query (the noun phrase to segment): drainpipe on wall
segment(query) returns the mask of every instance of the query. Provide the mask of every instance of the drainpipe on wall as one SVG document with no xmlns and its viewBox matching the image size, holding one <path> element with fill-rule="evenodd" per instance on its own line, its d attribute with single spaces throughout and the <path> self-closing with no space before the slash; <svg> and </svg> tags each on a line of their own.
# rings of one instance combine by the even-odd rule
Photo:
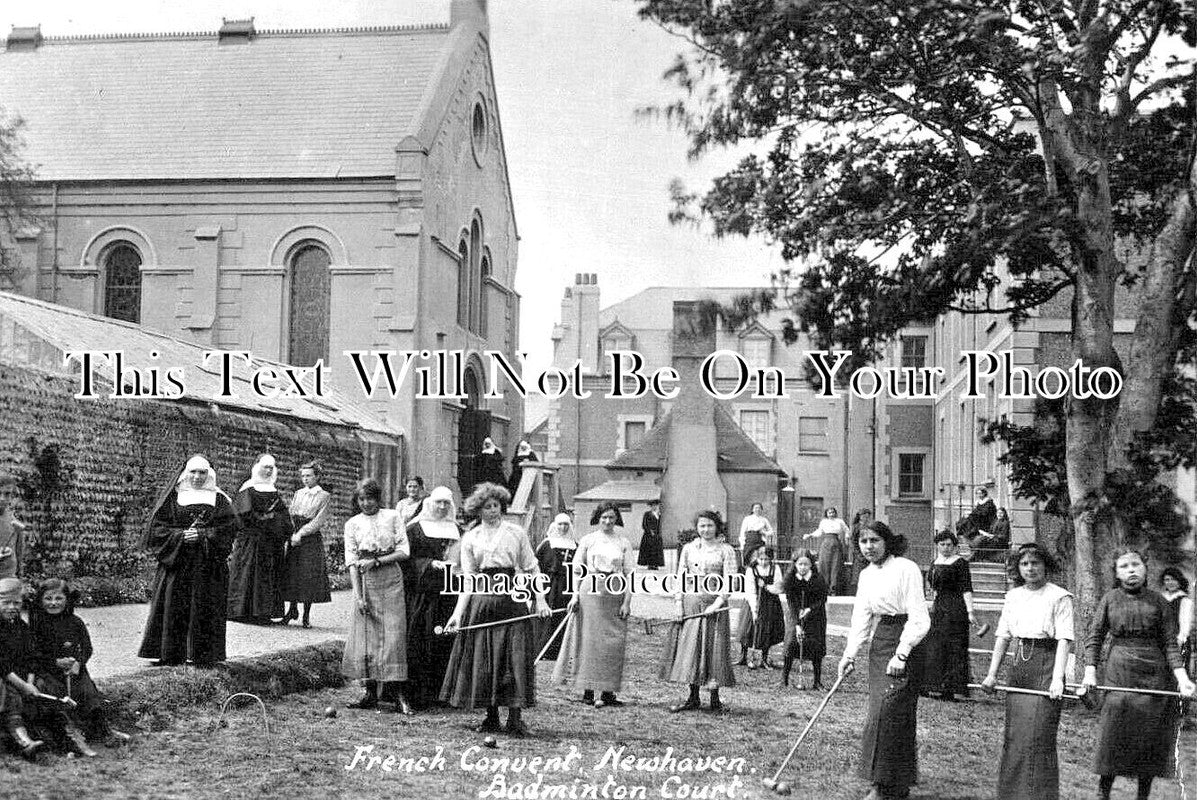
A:
<svg viewBox="0 0 1197 800">
<path fill-rule="evenodd" d="M 52 276 L 51 303 L 58 303 L 59 282 L 58 244 L 59 238 L 58 203 L 58 194 L 59 186 L 56 181 L 52 186 L 52 219 L 53 223 L 52 246 Z"/>
</svg>

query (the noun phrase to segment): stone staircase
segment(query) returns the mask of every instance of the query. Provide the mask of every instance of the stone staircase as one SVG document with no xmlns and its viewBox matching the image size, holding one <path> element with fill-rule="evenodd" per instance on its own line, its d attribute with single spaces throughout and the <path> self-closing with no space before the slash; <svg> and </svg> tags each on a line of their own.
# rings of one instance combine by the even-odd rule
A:
<svg viewBox="0 0 1197 800">
<path fill-rule="evenodd" d="M 980 606 L 989 608 L 1000 609 L 1004 601 L 1005 594 L 1008 588 L 1008 583 L 1005 565 L 1000 563 L 973 561 L 970 566 L 974 603 Z"/>
</svg>

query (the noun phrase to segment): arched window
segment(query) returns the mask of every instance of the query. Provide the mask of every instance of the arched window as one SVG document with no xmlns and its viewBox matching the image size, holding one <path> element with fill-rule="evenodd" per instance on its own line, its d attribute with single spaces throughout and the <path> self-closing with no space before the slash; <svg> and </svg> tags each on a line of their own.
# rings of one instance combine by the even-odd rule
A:
<svg viewBox="0 0 1197 800">
<path fill-rule="evenodd" d="M 470 317 L 470 329 L 477 333 L 482 333 L 481 309 L 483 292 L 481 263 L 483 254 L 482 241 L 482 226 L 480 220 L 475 218 L 471 224 L 470 255 L 471 270 Z"/>
<path fill-rule="evenodd" d="M 458 278 L 457 323 L 463 327 L 470 328 L 471 269 L 470 260 L 470 248 L 463 234 L 458 250 L 459 261 Z"/>
<path fill-rule="evenodd" d="M 113 244 L 106 252 L 103 259 L 104 273 L 104 316 L 137 324 L 140 320 L 141 282 L 140 270 L 143 260 L 139 251 L 129 243 L 123 241 Z"/>
<path fill-rule="evenodd" d="M 290 281 L 289 308 L 288 362 L 295 365 L 312 366 L 318 359 L 328 359 L 331 291 L 330 270 L 331 259 L 327 250 L 315 243 L 307 242 L 299 245 L 291 254 L 289 270 Z"/>
<path fill-rule="evenodd" d="M 485 338 L 488 334 L 488 314 L 487 283 L 491 273 L 491 262 L 489 252 L 485 252 L 481 260 L 480 277 L 481 292 L 480 301 L 480 324 L 477 332 Z"/>
</svg>

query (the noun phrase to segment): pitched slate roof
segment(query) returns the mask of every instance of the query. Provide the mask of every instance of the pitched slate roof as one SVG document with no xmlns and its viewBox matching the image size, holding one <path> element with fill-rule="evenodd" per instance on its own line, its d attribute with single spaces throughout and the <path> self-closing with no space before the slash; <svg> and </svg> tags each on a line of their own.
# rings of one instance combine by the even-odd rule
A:
<svg viewBox="0 0 1197 800">
<path fill-rule="evenodd" d="M 323 396 L 263 398 L 253 392 L 250 380 L 261 366 L 278 366 L 277 362 L 254 358 L 251 366 L 242 359 L 232 359 L 230 369 L 232 398 L 221 397 L 221 379 L 215 363 L 203 368 L 203 352 L 214 348 L 177 338 L 129 323 L 106 318 L 14 294 L 0 292 L 0 364 L 9 363 L 80 377 L 79 361 L 64 363 L 63 353 L 89 351 L 122 351 L 125 369 L 158 367 L 160 375 L 172 368 L 181 368 L 187 392 L 183 400 L 230 407 L 250 412 L 302 419 L 381 435 L 386 442 L 403 434 L 370 410 L 365 397 L 323 386 Z M 111 388 L 110 368 L 105 359 L 94 359 L 95 395 L 106 398 Z M 162 394 L 178 394 L 163 380 L 159 388 Z M 273 385 L 288 386 L 285 380 Z"/>
<path fill-rule="evenodd" d="M 216 33 L 46 38 L 38 48 L 0 51 L 0 108 L 24 118 L 25 158 L 35 166 L 39 180 L 284 178 L 370 177 L 396 174 L 396 145 L 416 127 L 426 90 L 437 77 L 449 43 L 449 26 L 428 26 L 315 31 L 260 31 L 248 43 L 220 44 Z"/>
<path fill-rule="evenodd" d="M 720 472 L 758 472 L 786 474 L 779 465 L 763 453 L 735 422 L 728 412 L 719 405 L 714 405 L 713 420 L 716 431 L 717 461 L 716 469 Z M 604 466 L 609 470 L 644 471 L 663 471 L 667 468 L 669 431 L 672 424 L 672 409 L 648 433 L 638 446 L 625 451 Z"/>
</svg>

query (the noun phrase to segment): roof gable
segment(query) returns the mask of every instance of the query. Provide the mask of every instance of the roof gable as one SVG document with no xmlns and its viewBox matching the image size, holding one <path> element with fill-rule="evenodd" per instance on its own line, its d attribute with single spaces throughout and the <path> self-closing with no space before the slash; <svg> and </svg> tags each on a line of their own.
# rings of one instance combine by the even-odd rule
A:
<svg viewBox="0 0 1197 800">
<path fill-rule="evenodd" d="M 196 34 L 46 38 L 38 48 L 0 52 L 0 106 L 25 119 L 26 157 L 42 180 L 289 178 L 377 177 L 396 174 L 396 144 L 418 125 L 429 83 L 436 76 L 449 40 L 448 25 L 313 31 L 261 31 L 244 44 L 220 45 L 216 33 Z"/>
<path fill-rule="evenodd" d="M 764 454 L 736 423 L 727 411 L 716 403 L 713 413 L 716 436 L 717 461 L 716 468 L 718 472 L 762 472 L 782 475 L 786 474 L 777 463 Z M 668 462 L 668 443 L 673 413 L 672 408 L 656 426 L 652 428 L 637 447 L 627 450 L 605 465 L 607 470 L 648 471 L 664 471 Z"/>
</svg>

